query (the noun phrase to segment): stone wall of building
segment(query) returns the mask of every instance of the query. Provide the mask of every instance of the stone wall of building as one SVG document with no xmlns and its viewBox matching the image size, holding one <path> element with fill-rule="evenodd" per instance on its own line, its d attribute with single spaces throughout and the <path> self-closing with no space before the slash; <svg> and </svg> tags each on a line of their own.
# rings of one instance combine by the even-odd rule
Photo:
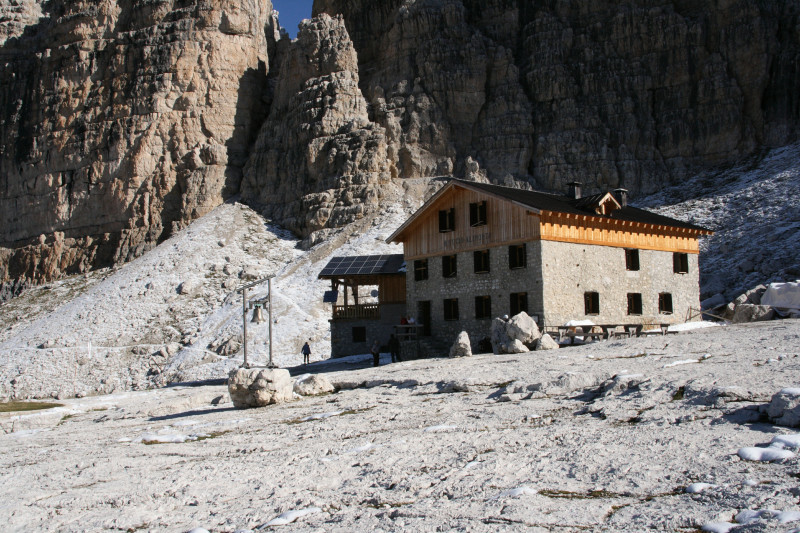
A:
<svg viewBox="0 0 800 533">
<path fill-rule="evenodd" d="M 625 249 L 613 247 L 542 241 L 542 268 L 545 324 L 549 326 L 562 325 L 571 320 L 589 319 L 598 324 L 638 324 L 679 323 L 684 321 L 689 307 L 699 308 L 699 278 L 698 255 L 688 254 L 688 273 L 678 274 L 673 272 L 673 252 L 639 250 L 640 269 L 636 271 L 626 270 Z M 599 314 L 590 316 L 585 315 L 584 296 L 585 292 L 597 292 L 599 296 Z M 642 315 L 628 316 L 627 293 L 640 293 L 642 297 Z M 672 294 L 673 314 L 664 314 L 659 312 L 659 292 Z"/>
<path fill-rule="evenodd" d="M 528 313 L 535 317 L 543 313 L 542 287 L 543 283 L 539 265 L 541 261 L 541 242 L 535 241 L 526 243 L 526 268 L 509 269 L 509 251 L 506 245 L 489 249 L 491 270 L 487 273 L 474 273 L 473 251 L 457 253 L 457 277 L 445 279 L 442 274 L 442 256 L 428 258 L 428 280 L 415 281 L 413 260 L 408 266 L 409 270 L 406 278 L 407 288 L 407 307 L 410 313 L 416 313 L 420 301 L 431 301 L 431 333 L 433 337 L 449 343 L 454 341 L 460 331 L 468 331 L 474 350 L 482 338 L 490 336 L 491 320 L 496 317 L 510 314 L 510 294 L 527 292 Z M 484 319 L 476 319 L 475 296 L 489 296 L 491 300 L 491 315 Z M 444 299 L 458 298 L 459 320 L 444 320 Z"/>
<path fill-rule="evenodd" d="M 369 353 L 373 343 L 376 339 L 382 347 L 382 352 L 388 351 L 385 348 L 391 335 L 395 332 L 395 326 L 399 325 L 401 317 L 405 314 L 406 306 L 402 304 L 383 304 L 381 308 L 381 319 L 335 319 L 330 321 L 331 333 L 331 357 L 341 357 L 345 356 Z M 364 327 L 366 333 L 364 342 L 353 342 L 353 329 L 357 327 Z"/>
</svg>

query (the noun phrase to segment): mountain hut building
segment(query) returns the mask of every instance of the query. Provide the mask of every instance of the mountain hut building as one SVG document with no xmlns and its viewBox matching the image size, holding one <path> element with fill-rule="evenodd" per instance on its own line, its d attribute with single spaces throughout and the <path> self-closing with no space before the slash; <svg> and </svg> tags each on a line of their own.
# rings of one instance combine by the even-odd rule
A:
<svg viewBox="0 0 800 533">
<path fill-rule="evenodd" d="M 685 222 L 629 206 L 625 189 L 582 197 L 580 184 L 572 183 L 566 196 L 453 179 L 433 196 L 386 240 L 391 243 L 403 243 L 406 268 L 404 297 L 393 293 L 393 318 L 407 313 L 416 317 L 422 331 L 450 345 L 460 331 L 468 331 L 474 347 L 490 334 L 491 322 L 494 317 L 527 312 L 545 329 L 585 320 L 604 327 L 664 325 L 684 322 L 690 308 L 699 308 L 699 238 L 713 232 Z M 389 327 L 391 318 L 381 315 L 380 321 Z M 338 327 L 337 339 L 345 337 Z M 385 328 L 384 339 L 393 331 Z"/>
</svg>

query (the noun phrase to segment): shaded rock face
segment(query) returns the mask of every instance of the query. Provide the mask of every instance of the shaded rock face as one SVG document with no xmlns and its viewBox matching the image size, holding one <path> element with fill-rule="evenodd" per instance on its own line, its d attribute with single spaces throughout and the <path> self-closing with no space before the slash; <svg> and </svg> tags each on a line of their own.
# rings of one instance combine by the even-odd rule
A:
<svg viewBox="0 0 800 533">
<path fill-rule="evenodd" d="M 350 0 L 316 0 L 314 13 L 342 14 L 359 57 L 360 85 L 370 105 L 371 119 L 387 129 L 388 153 L 402 178 L 445 173 L 449 165 L 460 174 L 467 156 L 473 156 L 496 182 L 504 173 L 532 177 L 538 187 L 561 189 L 570 181 L 581 181 L 591 189 L 622 186 L 636 192 L 656 190 L 665 183 L 677 183 L 696 169 L 730 162 L 754 152 L 761 145 L 780 145 L 797 137 L 800 97 L 794 89 L 800 79 L 798 8 L 797 3 L 747 0 L 662 3 L 647 1 L 625 4 L 581 1 L 521 3 L 508 0 L 441 0 L 369 2 Z"/>
<path fill-rule="evenodd" d="M 45 280 L 137 257 L 188 221 L 203 215 L 238 190 L 243 166 L 261 116 L 269 50 L 276 25 L 270 0 L 234 0 L 129 2 L 124 0 L 36 2 L 1 0 L 0 15 L 15 14 L 0 25 L 1 56 L 0 71 L 0 280 L 19 279 Z"/>
</svg>

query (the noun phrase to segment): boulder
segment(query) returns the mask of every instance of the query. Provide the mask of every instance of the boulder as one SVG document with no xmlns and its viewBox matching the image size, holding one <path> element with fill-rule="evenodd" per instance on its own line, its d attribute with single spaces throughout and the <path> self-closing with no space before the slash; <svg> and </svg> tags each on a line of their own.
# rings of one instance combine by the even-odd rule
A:
<svg viewBox="0 0 800 533">
<path fill-rule="evenodd" d="M 767 415 L 772 422 L 779 425 L 790 427 L 800 427 L 800 388 L 784 388 L 773 396 L 767 408 Z"/>
<path fill-rule="evenodd" d="M 526 345 L 533 345 L 542 336 L 536 323 L 526 312 L 521 312 L 510 319 L 507 325 L 506 330 L 509 337 L 520 341 Z"/>
<path fill-rule="evenodd" d="M 323 376 L 315 374 L 310 374 L 308 375 L 302 376 L 295 381 L 293 389 L 295 393 L 304 396 L 313 396 L 331 393 L 335 391 L 334 387 L 328 379 Z"/>
<path fill-rule="evenodd" d="M 458 336 L 455 342 L 451 348 L 449 354 L 450 357 L 468 357 L 472 356 L 471 343 L 468 335 L 466 331 L 462 331 Z"/>
<path fill-rule="evenodd" d="M 548 350 L 557 349 L 561 346 L 548 334 L 543 334 L 537 342 L 535 350 Z"/>
<path fill-rule="evenodd" d="M 529 316 L 524 311 L 507 320 L 502 318 L 497 318 L 492 322 L 491 337 L 492 348 L 494 353 L 523 353 L 534 347 L 541 334 L 535 321 Z"/>
<path fill-rule="evenodd" d="M 288 370 L 282 369 L 250 369 L 240 368 L 230 372 L 228 380 L 228 389 L 234 406 L 238 408 L 260 407 L 268 405 L 286 402 L 292 399 L 292 383 Z"/>
<path fill-rule="evenodd" d="M 771 320 L 775 314 L 771 307 L 767 306 L 757 305 L 744 303 L 736 305 L 732 320 L 733 323 L 739 323 Z"/>
<path fill-rule="evenodd" d="M 502 346 L 503 353 L 513 354 L 520 353 L 525 353 L 530 351 L 528 347 L 520 340 L 514 339 L 509 343 Z"/>
</svg>

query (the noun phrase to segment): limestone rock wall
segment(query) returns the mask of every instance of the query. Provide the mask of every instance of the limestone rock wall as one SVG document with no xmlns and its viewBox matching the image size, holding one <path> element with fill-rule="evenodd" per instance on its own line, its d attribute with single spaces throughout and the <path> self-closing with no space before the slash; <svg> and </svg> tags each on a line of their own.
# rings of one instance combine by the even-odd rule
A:
<svg viewBox="0 0 800 533">
<path fill-rule="evenodd" d="M 503 0 L 394 0 L 376 3 L 359 0 L 316 0 L 314 13 L 342 14 L 359 57 L 360 85 L 370 105 L 370 119 L 386 127 L 389 154 L 402 178 L 462 171 L 465 159 L 472 155 L 494 181 L 506 174 L 531 177 L 537 186 L 558 189 L 574 179 L 598 188 L 624 186 L 635 192 L 656 190 L 665 183 L 676 183 L 698 169 L 727 164 L 764 146 L 781 145 L 797 137 L 800 101 L 796 88 L 800 77 L 800 27 L 796 1 L 761 2 L 754 0 L 657 2 L 644 0 L 625 4 L 579 0 L 534 2 Z"/>
<path fill-rule="evenodd" d="M 584 182 L 586 192 L 621 186 L 636 194 L 683 182 L 688 176 L 797 140 L 800 109 L 800 6 L 793 0 L 606 1 L 568 0 L 533 2 L 513 0 L 315 0 L 314 19 L 304 24 L 295 42 L 281 35 L 269 0 L 0 0 L 0 279 L 41 281 L 134 258 L 184 224 L 237 193 L 277 222 L 317 243 L 332 229 L 369 215 L 412 178 L 449 175 L 560 190 L 570 181 Z"/>
<path fill-rule="evenodd" d="M 375 209 L 381 196 L 380 184 L 386 184 L 396 174 L 387 153 L 386 132 L 382 126 L 369 121 L 366 101 L 359 87 L 358 59 L 341 17 L 332 18 L 324 14 L 302 25 L 295 41 L 284 40 L 280 43 L 274 81 L 275 92 L 268 118 L 261 129 L 246 168 L 242 189 L 244 200 L 261 206 L 267 215 L 299 234 L 309 235 L 325 228 L 342 226 Z"/>
<path fill-rule="evenodd" d="M 47 2 L 0 0 L 0 39 L 5 41 L 0 48 L 0 282 L 11 279 L 44 280 L 137 257 L 184 223 L 203 215 L 238 190 L 248 149 L 267 107 L 264 101 L 270 52 L 278 30 L 270 0 L 161 0 L 134 2 L 127 0 L 55 0 Z"/>
</svg>

